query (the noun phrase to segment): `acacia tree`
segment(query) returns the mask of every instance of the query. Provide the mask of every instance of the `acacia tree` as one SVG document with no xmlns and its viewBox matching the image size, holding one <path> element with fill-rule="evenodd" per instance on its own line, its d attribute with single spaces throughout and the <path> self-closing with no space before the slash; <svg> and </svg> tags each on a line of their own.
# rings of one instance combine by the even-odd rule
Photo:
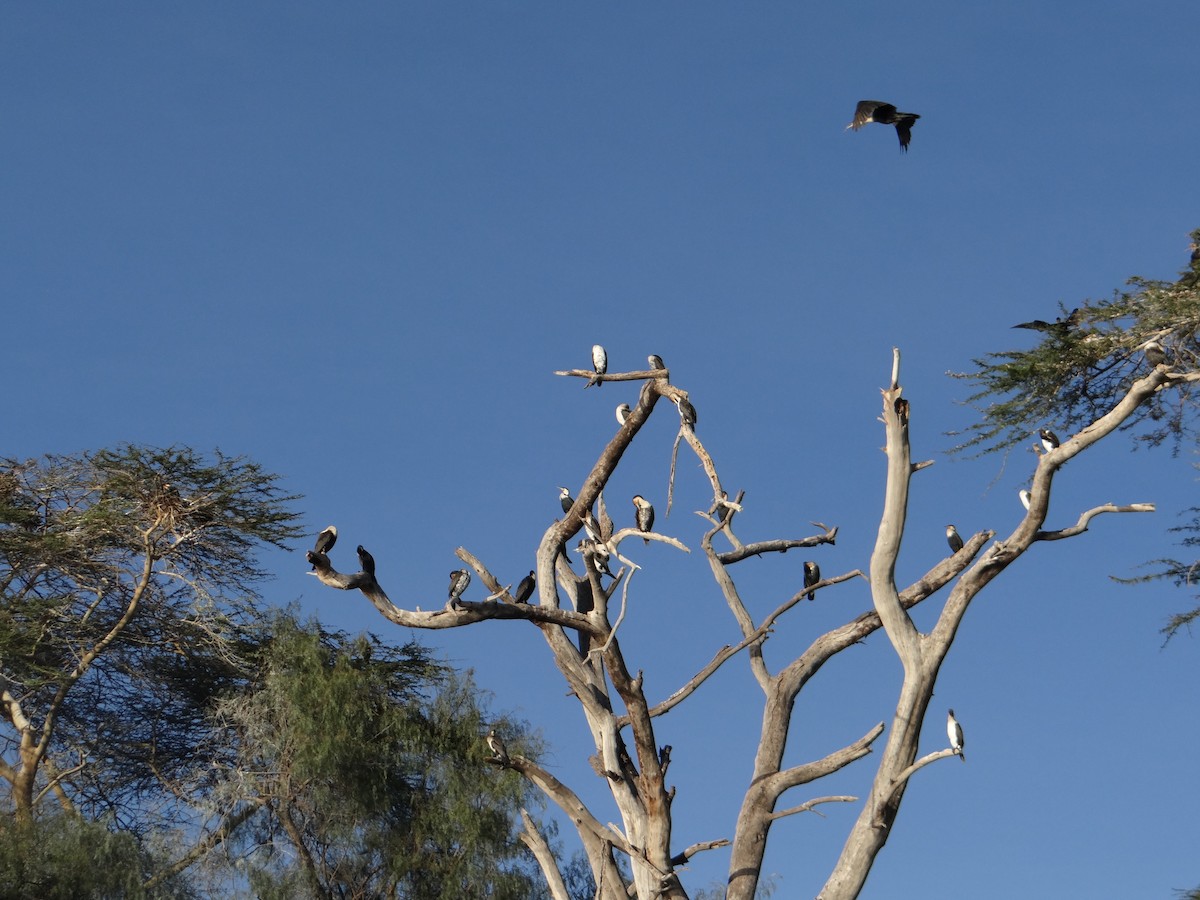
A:
<svg viewBox="0 0 1200 900">
<path fill-rule="evenodd" d="M 911 460 L 909 438 L 911 402 L 903 394 L 897 350 L 882 404 L 887 470 L 883 513 L 867 571 L 852 571 L 794 586 L 794 595 L 763 618 L 756 618 L 743 602 L 734 572 L 762 555 L 835 542 L 836 526 L 811 535 L 743 544 L 736 534 L 744 491 L 730 501 L 716 463 L 695 434 L 696 413 L 685 390 L 670 381 L 670 371 L 652 357 L 650 370 L 608 374 L 576 369 L 555 374 L 595 381 L 641 381 L 638 404 L 626 413 L 561 518 L 549 526 L 536 549 L 536 603 L 523 604 L 465 547 L 456 554 L 488 589 L 484 601 L 462 599 L 461 578 L 454 579 L 446 608 L 428 611 L 394 605 L 371 571 L 338 573 L 325 553 L 309 552 L 317 577 L 331 588 L 360 590 L 386 618 L 401 626 L 433 629 L 463 627 L 500 619 L 521 619 L 538 628 L 581 710 L 597 753 L 588 761 L 606 783 L 622 823 L 619 829 L 586 805 L 572 789 L 526 757 L 498 749 L 495 765 L 518 772 L 541 790 L 575 826 L 592 867 L 598 898 L 685 898 L 676 869 L 699 850 L 732 844 L 727 897 L 752 900 L 758 888 L 770 828 L 778 819 L 831 801 L 860 802 L 860 813 L 820 895 L 827 900 L 856 897 L 890 834 L 911 775 L 923 767 L 956 754 L 951 746 L 917 759 L 921 730 L 941 665 L 973 598 L 1036 543 L 1080 536 L 1101 513 L 1151 511 L 1151 504 L 1102 505 L 1081 512 L 1076 525 L 1057 531 L 1043 531 L 1054 476 L 1062 465 L 1121 427 L 1155 398 L 1183 383 L 1168 363 L 1155 365 L 1127 386 L 1113 404 L 1038 460 L 1027 514 L 1012 534 L 992 543 L 993 531 L 980 532 L 910 585 L 898 585 L 894 578 L 913 478 L 929 463 Z M 738 645 L 716 648 L 711 662 L 675 690 L 650 690 L 642 671 L 627 659 L 618 634 L 636 565 L 621 553 L 627 538 L 653 540 L 686 549 L 678 537 L 631 527 L 615 529 L 603 501 L 602 490 L 664 397 L 680 412 L 675 450 L 685 443 L 701 463 L 711 490 L 709 526 L 699 539 L 716 584 L 743 636 Z M 761 731 L 750 780 L 731 834 L 680 850 L 672 844 L 672 788 L 667 783 L 671 748 L 657 744 L 654 720 L 686 700 L 720 667 L 743 656 L 764 697 Z M 805 764 L 786 766 L 783 761 L 797 696 L 830 658 L 882 628 L 904 668 L 892 721 L 869 725 L 858 739 Z M 770 628 L 801 600 L 858 576 L 868 581 L 873 606 L 815 639 L 797 656 L 768 661 Z M 867 797 L 809 796 L 791 806 L 791 792 L 866 757 L 887 730 Z M 908 610 L 949 587 L 935 625 L 927 633 L 917 629 Z M 565 546 L 583 528 L 579 562 L 569 560 Z M 553 893 L 561 882 L 551 860 L 539 855 Z M 609 584 L 603 581 L 611 559 L 623 564 Z M 631 877 L 622 878 L 617 856 L 627 860 Z"/>
</svg>

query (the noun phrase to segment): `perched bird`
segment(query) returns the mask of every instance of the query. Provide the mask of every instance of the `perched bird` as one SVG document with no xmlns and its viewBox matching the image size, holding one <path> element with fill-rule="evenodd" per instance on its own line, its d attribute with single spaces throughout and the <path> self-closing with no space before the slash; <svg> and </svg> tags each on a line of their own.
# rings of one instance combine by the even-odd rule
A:
<svg viewBox="0 0 1200 900">
<path fill-rule="evenodd" d="M 601 345 L 597 344 L 592 346 L 592 358 L 593 368 L 597 376 L 605 375 L 607 369 L 607 357 L 604 349 Z M 602 386 L 602 381 L 598 376 L 590 379 L 587 386 L 595 385 Z"/>
<path fill-rule="evenodd" d="M 574 500 L 571 496 L 568 488 L 560 486 L 560 502 L 564 513 L 569 513 L 574 504 Z"/>
<path fill-rule="evenodd" d="M 953 524 L 946 525 L 946 535 L 949 546 L 953 553 L 956 553 L 963 548 L 964 543 Z"/>
<path fill-rule="evenodd" d="M 894 105 L 875 100 L 860 100 L 857 105 L 853 121 L 846 128 L 856 130 L 869 123 L 876 123 L 895 126 L 902 151 L 906 152 L 911 139 L 911 129 L 916 120 L 920 118 L 919 114 L 898 111 Z"/>
<path fill-rule="evenodd" d="M 910 404 L 908 400 L 899 396 L 894 403 L 894 408 L 901 426 L 905 427 L 908 423 Z"/>
<path fill-rule="evenodd" d="M 527 603 L 531 597 L 536 586 L 535 577 L 535 573 L 532 569 L 527 576 L 522 579 L 518 585 L 514 594 L 514 599 L 516 603 L 523 604 Z"/>
<path fill-rule="evenodd" d="M 1031 504 L 1031 492 L 1026 489 L 1021 489 L 1019 492 L 1019 499 L 1025 509 L 1028 510 Z"/>
<path fill-rule="evenodd" d="M 955 717 L 953 709 L 948 710 L 947 725 L 947 734 L 950 742 L 951 748 L 960 758 L 965 763 L 965 757 L 963 750 L 964 742 L 963 729 Z"/>
<path fill-rule="evenodd" d="M 509 759 L 504 742 L 496 732 L 495 728 L 491 728 L 488 733 L 486 739 L 489 749 L 493 752 L 494 758 L 508 763 Z"/>
<path fill-rule="evenodd" d="M 1059 318 L 1052 323 L 1041 320 L 1034 320 L 1012 326 L 1014 328 L 1036 330 L 1061 336 L 1065 336 L 1071 328 L 1078 324 L 1081 318 L 1081 308 L 1075 308 L 1067 315 Z"/>
<path fill-rule="evenodd" d="M 586 558 L 590 558 L 597 573 L 611 577 L 615 577 L 611 571 L 608 564 L 610 553 L 603 543 L 592 540 L 581 540 L 576 549 Z"/>
<path fill-rule="evenodd" d="M 459 600 L 469 584 L 471 579 L 470 572 L 466 569 L 461 569 L 450 572 L 450 578 L 448 606 L 452 608 L 456 607 Z"/>
<path fill-rule="evenodd" d="M 315 553 L 326 554 L 332 549 L 336 542 L 338 534 L 336 526 L 330 525 L 323 530 L 318 536 L 314 548 Z"/>
<path fill-rule="evenodd" d="M 1142 345 L 1146 360 L 1151 367 L 1154 368 L 1167 362 L 1165 351 L 1162 345 L 1156 341 L 1151 340 Z"/>
<path fill-rule="evenodd" d="M 644 533 L 650 532 L 653 527 L 655 514 L 654 509 L 650 502 L 646 500 L 640 495 L 636 495 L 631 499 L 636 510 L 635 517 L 636 523 L 638 530 Z M 644 538 L 644 543 L 649 544 L 648 538 Z"/>
<path fill-rule="evenodd" d="M 362 571 L 370 575 L 374 576 L 375 572 L 375 562 L 372 556 L 362 545 L 358 545 L 356 551 L 359 558 Z"/>
<path fill-rule="evenodd" d="M 682 424 L 694 430 L 697 420 L 697 414 L 694 406 L 685 398 L 681 396 L 674 400 L 679 412 Z"/>
<path fill-rule="evenodd" d="M 666 368 L 664 363 L 661 357 L 655 354 L 648 355 L 648 361 L 650 369 L 655 370 L 661 370 Z"/>
<path fill-rule="evenodd" d="M 1047 452 L 1051 452 L 1060 446 L 1060 441 L 1056 434 L 1048 429 L 1043 428 L 1039 430 L 1042 445 Z"/>
<path fill-rule="evenodd" d="M 812 561 L 806 561 L 803 566 L 804 570 L 804 588 L 810 588 L 821 580 L 820 570 L 818 564 Z M 811 601 L 815 599 L 815 590 L 809 592 L 808 599 Z"/>
<path fill-rule="evenodd" d="M 583 520 L 583 524 L 585 532 L 590 540 L 595 542 L 601 540 L 601 531 L 599 523 L 590 509 L 584 511 Z"/>
<path fill-rule="evenodd" d="M 615 413 L 618 422 L 622 427 L 625 423 L 627 418 L 631 411 L 629 404 L 623 403 L 617 406 Z"/>
</svg>

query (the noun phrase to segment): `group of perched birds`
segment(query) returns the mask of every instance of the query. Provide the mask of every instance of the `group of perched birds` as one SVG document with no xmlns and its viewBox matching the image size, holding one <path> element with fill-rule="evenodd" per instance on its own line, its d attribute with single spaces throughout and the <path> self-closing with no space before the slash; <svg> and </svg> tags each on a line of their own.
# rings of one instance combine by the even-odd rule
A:
<svg viewBox="0 0 1200 900">
<path fill-rule="evenodd" d="M 594 374 L 584 387 L 601 386 L 608 367 L 607 353 L 602 345 L 596 343 L 592 348 L 592 366 Z M 687 397 L 675 392 L 671 398 L 678 410 L 682 424 L 694 431 L 698 418 L 696 410 Z M 615 414 L 619 425 L 624 426 L 631 409 L 628 403 L 621 403 L 616 407 Z M 666 368 L 661 356 L 651 353 L 647 359 L 650 370 L 665 370 Z"/>
<path fill-rule="evenodd" d="M 338 532 L 335 526 L 329 525 L 318 534 L 311 556 L 322 557 L 324 562 L 328 564 L 327 555 L 336 543 L 338 536 Z M 362 545 L 358 545 L 356 551 L 359 558 L 361 570 L 369 575 L 374 576 L 375 572 L 375 562 L 373 557 Z M 311 560 L 314 571 L 317 567 L 317 560 Z"/>
</svg>

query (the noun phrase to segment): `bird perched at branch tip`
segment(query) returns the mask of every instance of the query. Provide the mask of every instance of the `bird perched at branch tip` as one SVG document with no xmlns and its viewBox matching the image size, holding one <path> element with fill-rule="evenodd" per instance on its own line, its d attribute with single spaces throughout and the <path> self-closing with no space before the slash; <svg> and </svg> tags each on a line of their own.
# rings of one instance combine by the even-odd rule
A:
<svg viewBox="0 0 1200 900">
<path fill-rule="evenodd" d="M 1044 428 L 1039 430 L 1039 435 L 1042 445 L 1046 452 L 1050 452 L 1056 449 L 1060 446 L 1060 441 L 1057 435 L 1048 429 Z"/>
<path fill-rule="evenodd" d="M 948 711 L 947 724 L 947 733 L 952 750 L 965 762 L 965 756 L 963 752 L 964 742 L 963 729 L 956 719 L 952 708 Z"/>
<path fill-rule="evenodd" d="M 629 404 L 623 403 L 618 405 L 615 412 L 618 423 L 622 426 L 625 424 L 627 418 L 631 411 Z"/>
<path fill-rule="evenodd" d="M 592 362 L 596 377 L 591 378 L 585 388 L 594 385 L 598 387 L 602 386 L 602 381 L 598 376 L 604 375 L 607 370 L 607 357 L 605 349 L 599 343 L 592 346 Z"/>
<path fill-rule="evenodd" d="M 517 587 L 513 597 L 515 602 L 519 604 L 524 604 L 528 602 L 532 595 L 536 586 L 535 577 L 535 573 L 532 569 L 528 575 L 521 580 Z"/>
<path fill-rule="evenodd" d="M 821 580 L 819 565 L 815 562 L 807 560 L 804 564 L 804 587 L 807 589 L 811 588 Z M 807 598 L 811 601 L 815 599 L 815 590 L 810 590 Z"/>
<path fill-rule="evenodd" d="M 362 571 L 369 575 L 374 576 L 375 572 L 375 562 L 372 555 L 361 545 L 357 545 L 356 551 L 359 558 Z"/>
<path fill-rule="evenodd" d="M 471 577 L 468 569 L 460 569 L 451 571 L 450 578 L 448 604 L 448 608 L 456 608 L 460 599 L 471 581 Z"/>
<path fill-rule="evenodd" d="M 963 540 L 952 523 L 946 526 L 946 535 L 949 546 L 953 553 L 956 553 L 963 548 L 964 544 Z"/>
<path fill-rule="evenodd" d="M 314 547 L 314 553 L 321 555 L 327 555 L 336 543 L 338 533 L 336 526 L 330 525 L 323 530 L 317 537 Z M 313 568 L 317 568 L 314 563 Z"/>
<path fill-rule="evenodd" d="M 636 495 L 631 499 L 635 508 L 635 519 L 637 527 L 640 532 L 647 533 L 651 531 L 654 523 L 655 513 L 652 504 L 640 495 Z M 644 543 L 649 544 L 648 538 L 644 538 Z"/>
<path fill-rule="evenodd" d="M 870 100 L 860 100 L 856 107 L 854 118 L 846 128 L 856 131 L 868 123 L 893 125 L 896 129 L 902 151 L 906 152 L 911 139 L 911 129 L 916 120 L 920 118 L 919 114 L 898 111 L 896 106 L 885 102 Z"/>
<path fill-rule="evenodd" d="M 1148 363 L 1152 368 L 1165 364 L 1167 360 L 1165 351 L 1162 345 L 1156 341 L 1151 340 L 1142 345 L 1143 352 Z"/>
<path fill-rule="evenodd" d="M 510 760 L 503 740 L 496 732 L 495 728 L 490 729 L 486 738 L 487 743 L 494 756 L 494 758 L 506 763 Z"/>
<path fill-rule="evenodd" d="M 666 369 L 665 365 L 661 357 L 655 353 L 648 356 L 648 363 L 651 370 L 661 370 Z"/>
</svg>

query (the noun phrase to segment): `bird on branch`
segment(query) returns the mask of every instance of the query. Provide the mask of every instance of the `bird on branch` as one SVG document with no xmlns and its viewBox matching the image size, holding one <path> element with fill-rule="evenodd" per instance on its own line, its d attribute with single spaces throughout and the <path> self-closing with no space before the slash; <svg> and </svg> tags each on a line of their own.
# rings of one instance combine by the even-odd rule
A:
<svg viewBox="0 0 1200 900">
<path fill-rule="evenodd" d="M 1019 492 L 1019 499 L 1025 509 L 1028 510 L 1031 504 L 1031 492 L 1027 489 L 1021 489 Z"/>
<path fill-rule="evenodd" d="M 946 535 L 949 546 L 953 553 L 956 553 L 963 548 L 964 542 L 953 524 L 946 525 Z"/>
<path fill-rule="evenodd" d="M 603 346 L 596 344 L 592 346 L 592 358 L 593 368 L 597 377 L 591 378 L 585 388 L 593 385 L 602 386 L 602 381 L 598 376 L 604 375 L 607 370 L 607 356 Z"/>
<path fill-rule="evenodd" d="M 947 725 L 947 734 L 950 741 L 951 748 L 965 763 L 965 756 L 963 752 L 964 742 L 963 729 L 955 717 L 953 709 L 948 710 Z"/>
<path fill-rule="evenodd" d="M 336 543 L 338 534 L 336 526 L 330 525 L 323 530 L 317 537 L 313 552 L 322 556 L 326 556 Z M 314 563 L 313 568 L 317 568 Z"/>
<path fill-rule="evenodd" d="M 509 758 L 505 744 L 503 740 L 496 732 L 495 728 L 491 728 L 486 738 L 487 743 L 495 758 L 505 763 L 509 763 Z"/>
<path fill-rule="evenodd" d="M 811 561 L 806 561 L 803 566 L 804 570 L 804 587 L 807 589 L 811 588 L 821 580 L 819 565 L 815 562 Z M 815 590 L 810 590 L 807 598 L 811 601 L 815 599 Z"/>
<path fill-rule="evenodd" d="M 916 120 L 920 118 L 919 114 L 898 111 L 896 106 L 885 102 L 870 100 L 860 100 L 856 107 L 854 118 L 846 128 L 856 131 L 868 123 L 892 125 L 896 128 L 902 151 L 906 152 L 911 139 L 911 129 Z"/>
<path fill-rule="evenodd" d="M 617 406 L 615 413 L 618 423 L 622 426 L 624 425 L 631 409 L 628 403 L 623 403 Z"/>
<path fill-rule="evenodd" d="M 560 503 L 564 513 L 569 513 L 574 504 L 574 500 L 571 496 L 568 488 L 563 486 L 559 486 L 560 496 Z"/>
<path fill-rule="evenodd" d="M 651 370 L 664 370 L 666 367 L 661 357 L 656 354 L 652 354 L 648 356 L 648 363 Z"/>
<path fill-rule="evenodd" d="M 532 569 L 528 575 L 521 580 L 514 594 L 515 603 L 524 604 L 528 602 L 534 591 L 536 585 L 535 578 L 535 573 Z"/>
<path fill-rule="evenodd" d="M 1060 440 L 1056 434 L 1048 429 L 1044 428 L 1039 430 L 1039 435 L 1042 445 L 1046 452 L 1050 452 L 1056 449 L 1060 446 Z"/>
<path fill-rule="evenodd" d="M 357 545 L 356 551 L 359 558 L 362 571 L 369 575 L 374 576 L 375 572 L 375 562 L 372 555 L 361 545 Z"/>
<path fill-rule="evenodd" d="M 680 396 L 673 399 L 680 413 L 681 423 L 694 431 L 698 418 L 696 410 L 686 397 Z"/>
<path fill-rule="evenodd" d="M 636 495 L 632 498 L 632 502 L 635 507 L 635 519 L 637 527 L 640 532 L 646 533 L 651 531 L 654 523 L 655 513 L 652 504 L 640 495 Z M 649 544 L 648 538 L 644 538 L 644 543 Z"/>
<path fill-rule="evenodd" d="M 458 570 L 453 570 L 450 574 L 449 594 L 447 607 L 452 609 L 457 607 L 458 603 L 471 580 L 470 572 L 466 569 L 460 569 Z"/>
</svg>

